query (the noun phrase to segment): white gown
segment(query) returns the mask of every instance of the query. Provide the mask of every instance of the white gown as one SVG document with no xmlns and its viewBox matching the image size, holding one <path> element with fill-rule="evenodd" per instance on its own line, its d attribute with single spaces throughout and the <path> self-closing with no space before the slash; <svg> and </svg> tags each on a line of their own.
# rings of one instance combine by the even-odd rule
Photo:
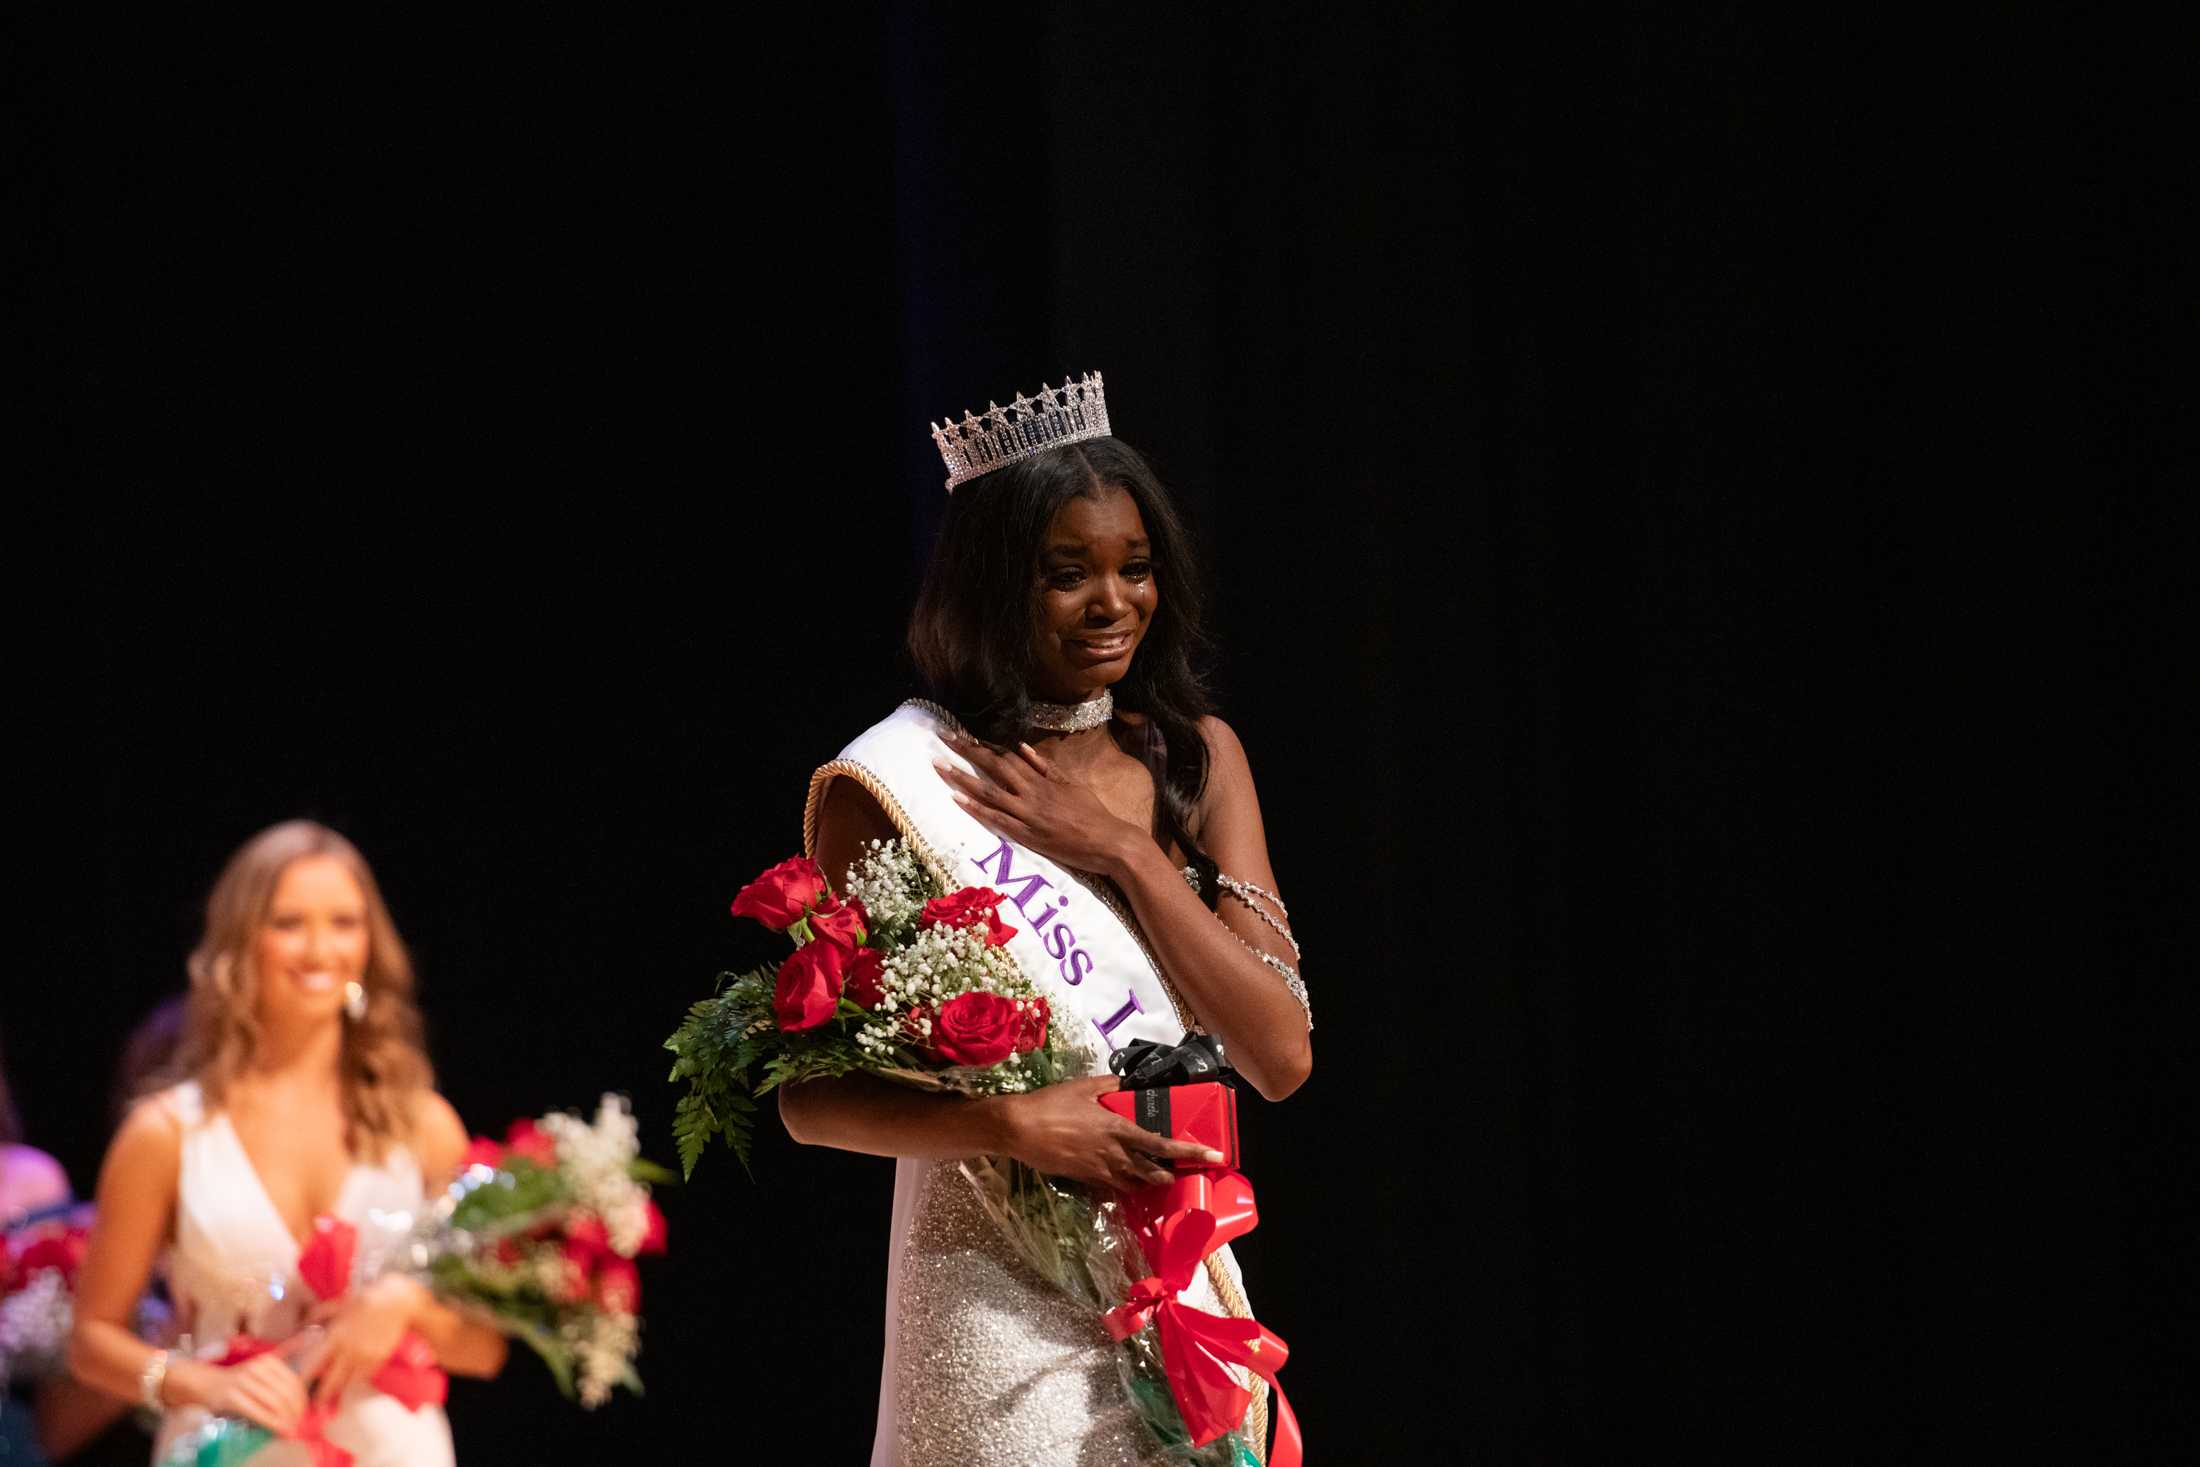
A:
<svg viewBox="0 0 2200 1467">
<path fill-rule="evenodd" d="M 314 1301 L 297 1276 L 298 1248 L 224 1112 L 208 1115 L 197 1084 L 185 1082 L 162 1095 L 183 1127 L 171 1280 L 179 1327 L 186 1332 L 192 1354 L 218 1359 L 235 1333 L 277 1340 L 295 1333 Z M 453 1467 L 455 1454 L 443 1408 L 425 1404 L 416 1411 L 360 1382 L 348 1388 L 326 1432 L 328 1440 L 354 1454 L 354 1467 Z M 333 1212 L 359 1229 L 359 1268 L 364 1269 L 404 1239 L 425 1200 L 421 1172 L 412 1152 L 394 1143 L 379 1164 L 354 1163 Z M 155 1462 L 175 1437 L 204 1423 L 206 1414 L 196 1407 L 168 1411 L 156 1437 Z M 305 1447 L 280 1440 L 252 1457 L 254 1467 L 296 1467 L 309 1461 Z"/>
</svg>

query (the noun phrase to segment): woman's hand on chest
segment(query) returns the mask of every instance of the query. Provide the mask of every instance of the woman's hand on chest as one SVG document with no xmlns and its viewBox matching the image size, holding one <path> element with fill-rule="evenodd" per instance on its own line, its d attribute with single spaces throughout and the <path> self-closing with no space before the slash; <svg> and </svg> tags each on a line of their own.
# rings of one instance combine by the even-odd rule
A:
<svg viewBox="0 0 2200 1467">
<path fill-rule="evenodd" d="M 1143 794 L 1145 811 L 1150 822 L 1151 782 L 1142 766 L 1128 765 L 1135 780 L 1075 779 L 1026 743 L 1004 753 L 951 731 L 941 735 L 952 751 L 972 767 L 969 774 L 944 759 L 935 764 L 960 806 L 989 829 L 1071 869 L 1112 876 L 1143 846 L 1153 845 L 1149 829 L 1117 812 Z"/>
</svg>

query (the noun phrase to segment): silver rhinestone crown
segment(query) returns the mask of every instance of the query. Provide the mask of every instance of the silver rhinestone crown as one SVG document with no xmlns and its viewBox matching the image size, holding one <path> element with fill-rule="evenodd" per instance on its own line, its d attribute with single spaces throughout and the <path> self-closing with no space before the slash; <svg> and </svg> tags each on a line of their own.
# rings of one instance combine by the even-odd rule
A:
<svg viewBox="0 0 2200 1467">
<path fill-rule="evenodd" d="M 1018 394 L 1007 409 L 990 402 L 985 414 L 966 413 L 959 423 L 950 418 L 946 424 L 932 423 L 932 433 L 948 470 L 946 489 L 1049 448 L 1108 435 L 1110 430 L 1101 373 L 1091 372 L 1078 379 L 1066 378 L 1060 389 L 1043 385 L 1035 398 Z"/>
</svg>

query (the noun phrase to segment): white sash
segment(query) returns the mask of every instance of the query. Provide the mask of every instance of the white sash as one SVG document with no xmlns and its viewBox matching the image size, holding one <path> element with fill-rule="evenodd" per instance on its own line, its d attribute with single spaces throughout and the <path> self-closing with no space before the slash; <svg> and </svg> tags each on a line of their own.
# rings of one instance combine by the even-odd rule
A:
<svg viewBox="0 0 2200 1467">
<path fill-rule="evenodd" d="M 1057 864 L 986 829 L 956 803 L 933 763 L 942 757 L 969 768 L 939 737 L 939 729 L 956 723 L 943 709 L 913 699 L 857 738 L 813 775 L 804 814 L 804 848 L 814 857 L 819 814 L 826 789 L 834 778 L 852 778 L 876 799 L 907 842 L 949 875 L 955 886 L 985 886 L 1004 892 L 1001 919 L 1018 929 L 1006 947 L 1049 1002 L 1057 1023 L 1073 1022 L 1083 1047 L 1102 1057 L 1140 1037 L 1174 1045 L 1184 1039 L 1189 1021 L 1111 889 L 1085 883 Z M 889 1262 L 885 1347 L 872 1467 L 892 1467 L 900 1461 L 895 1445 L 897 1313 L 903 1255 L 927 1163 L 897 1159 Z M 1234 1257 L 1226 1246 L 1208 1255 L 1205 1271 L 1217 1299 L 1231 1315 L 1251 1317 Z M 1248 1427 L 1256 1440 L 1265 1441 L 1266 1391 L 1239 1372 L 1256 1390 Z M 837 890 L 846 873 L 827 872 Z"/>
<path fill-rule="evenodd" d="M 1087 883 L 1054 862 L 991 831 L 957 805 L 933 763 L 943 758 L 964 769 L 971 767 L 943 743 L 938 731 L 953 720 L 932 705 L 911 701 L 860 736 L 813 778 L 805 820 L 805 845 L 814 851 L 817 819 L 825 788 L 833 777 L 853 777 L 877 798 L 905 837 L 950 875 L 952 887 L 990 887 L 1005 894 L 1000 917 L 1017 930 L 1006 948 L 1049 1002 L 1057 1022 L 1073 1022 L 1076 1038 L 1103 1057 L 1135 1038 L 1177 1044 L 1187 1033 L 1187 1021 L 1136 929 L 1114 907 L 1114 893 Z M 827 872 L 837 889 L 846 873 Z"/>
</svg>

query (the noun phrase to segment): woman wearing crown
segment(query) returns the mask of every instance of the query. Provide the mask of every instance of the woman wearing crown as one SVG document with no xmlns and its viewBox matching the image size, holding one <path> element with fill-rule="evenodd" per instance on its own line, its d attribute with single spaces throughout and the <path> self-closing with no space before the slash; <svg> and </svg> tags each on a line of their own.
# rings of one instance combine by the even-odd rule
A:
<svg viewBox="0 0 2200 1467">
<path fill-rule="evenodd" d="M 1200 599 L 1186 528 L 1141 455 L 1110 435 L 1101 379 L 1096 374 L 934 430 L 949 471 L 950 506 L 911 621 L 908 644 L 931 700 L 907 702 L 816 773 L 806 811 L 806 844 L 836 885 L 870 840 L 900 837 L 967 882 L 1005 892 L 1010 949 L 1095 1057 L 1140 1038 L 1174 1043 L 1199 1030 L 1221 1039 L 1235 1068 L 1271 1101 L 1293 1092 L 1311 1071 L 1310 1014 L 1246 756 L 1233 731 L 1211 713 L 1195 669 Z M 781 1115 L 796 1140 L 897 1158 L 885 1349 L 873 1467 L 982 1467 L 1165 1460 L 1124 1396 L 1101 1323 L 1027 1274 L 993 1230 L 955 1161 L 977 1155 L 1008 1155 L 1043 1172 L 1125 1191 L 1170 1178 L 1162 1163 L 1200 1148 L 1159 1138 L 1095 1103 L 1117 1081 L 1103 1074 L 1025 1094 L 970 1100 L 917 1093 L 856 1075 L 782 1090 Z M 1185 1299 L 1212 1312 L 1248 1313 L 1233 1261 L 1221 1249 Z"/>
</svg>

